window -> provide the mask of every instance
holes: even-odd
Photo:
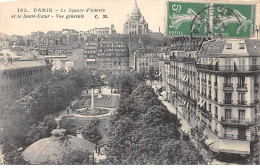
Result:
[[[232,93],[225,93],[225,104],[232,104],[232,99],[231,101],[232,97]]]
[[[255,67],[257,60],[257,58],[253,58],[253,64]]]
[[[227,84],[231,84],[231,77],[229,76],[224,78],[224,82]]]
[[[227,43],[226,45],[226,49],[232,49],[232,43]]]
[[[238,104],[244,105],[245,103],[245,93],[238,93]]]
[[[238,87],[245,87],[245,76],[240,76],[242,77],[238,77]]]
[[[245,43],[239,43],[239,49],[245,49]]]
[[[239,120],[244,120],[245,118],[245,110],[239,110]]]
[[[225,65],[226,69],[224,70],[232,70],[232,66],[231,63],[232,59],[227,59],[229,58],[225,59]]]
[[[215,118],[218,119],[218,108],[219,107],[215,106]]]
[[[245,59],[239,59],[239,65],[238,69],[242,71],[245,71]]]
[[[227,119],[231,119],[231,109],[225,109],[225,118]]]

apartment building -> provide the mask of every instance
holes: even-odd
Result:
[[[129,51],[127,43],[119,42],[98,42],[97,48],[96,65],[96,69],[102,71],[109,71],[113,73],[114,74],[118,74],[125,73],[129,72]]]
[[[205,138],[205,143],[214,153],[225,153],[232,154],[247,155],[252,152],[251,148],[255,141],[256,131],[255,121],[258,114],[256,106],[259,102],[258,96],[259,92],[260,70],[260,40],[244,39],[246,40],[239,39],[235,40],[221,40],[204,42],[200,50],[197,54],[189,51],[184,52],[175,50],[170,50],[161,62],[162,71],[162,82],[168,94],[169,100],[190,124],[193,128],[198,127],[202,127]]]
[[[159,68],[160,58],[164,56],[165,54],[165,53],[162,47],[147,47],[145,48],[141,48],[136,50],[134,54],[135,69],[134,67],[134,69],[138,72],[144,71],[145,72],[149,72],[150,69],[153,68],[155,74],[159,75]]]
[[[24,60],[0,59],[0,92],[0,96],[4,96],[14,94],[20,89],[24,86],[30,83],[31,84],[35,84],[40,83],[47,80],[51,77],[51,72],[52,64],[47,60],[38,60],[34,59],[30,60]]]
[[[96,63],[97,47],[97,42],[87,42],[85,47],[84,48],[85,64],[86,67],[90,70],[96,70]]]

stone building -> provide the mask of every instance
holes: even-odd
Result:
[[[114,74],[118,74],[125,73],[129,72],[129,51],[128,46],[126,43],[118,42],[98,42],[97,48],[96,63],[96,69],[102,71],[109,71],[113,73]]]
[[[2,58],[0,58],[0,96],[10,95],[15,93],[24,86],[30,83],[31,84],[35,84],[40,83],[47,80],[51,77],[51,71],[52,65],[47,59],[37,60],[39,59],[18,60],[14,58],[6,56],[2,56]]]
[[[136,50],[134,54],[135,69],[137,72],[146,71],[144,72],[149,72],[150,69],[153,68],[155,74],[159,75],[159,66],[160,58],[164,56],[165,52],[164,52],[163,48],[151,47],[147,47],[149,48],[141,48]]]
[[[258,93],[259,95],[259,84],[260,78],[259,74],[260,68],[260,40],[245,39],[245,40],[238,39],[236,40],[221,40],[204,42],[197,55],[193,57],[191,51],[169,51],[161,62],[161,68],[163,85],[168,95],[169,100],[188,122],[194,128],[198,127],[203,128],[203,132],[205,137],[205,143],[212,152],[216,153],[236,154],[246,156],[252,153],[251,146],[255,144],[257,130],[256,129],[256,120],[258,113],[256,106],[259,102]],[[179,57],[181,61],[178,61]]]

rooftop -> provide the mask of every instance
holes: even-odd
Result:
[[[88,141],[84,139],[69,135],[66,135],[66,130],[64,129],[55,129],[51,132],[52,136],[48,138],[40,139],[42,140],[37,141],[28,147],[22,154],[23,157],[25,161],[27,161],[32,164],[40,164],[45,162],[49,160],[50,161],[59,161],[63,158],[63,153],[70,150],[70,149],[75,150],[81,150],[88,151],[91,153],[93,152],[95,144]]]
[[[12,61],[12,63],[10,62],[0,62],[0,71],[3,70],[9,70],[16,69],[25,68],[38,67],[47,65],[45,61],[46,60],[21,60],[17,61]]]
[[[260,40],[252,39],[231,39],[229,40],[220,40],[208,41],[204,42],[201,48],[199,53],[201,56],[208,55],[218,54],[227,55],[241,55],[256,56],[260,56]]]

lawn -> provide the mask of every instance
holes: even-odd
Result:
[[[67,133],[70,135],[72,135],[76,136],[76,132],[80,124],[84,127],[90,122],[92,118],[78,118],[69,116],[67,117],[62,117],[64,118],[60,121],[61,125],[62,128],[67,129]],[[109,120],[110,116],[105,117],[99,118],[100,121],[99,128],[100,131],[102,136],[102,140],[99,143],[101,144],[108,141],[108,138],[107,133],[109,132],[110,126]],[[107,126],[107,131],[105,131],[105,126]]]
[[[100,107],[115,108],[118,106],[118,98],[119,100],[118,96],[112,95],[102,95],[102,98],[99,98],[95,97],[94,100],[94,106],[96,107]],[[91,98],[88,98],[85,103],[84,105],[90,106],[91,104]]]

